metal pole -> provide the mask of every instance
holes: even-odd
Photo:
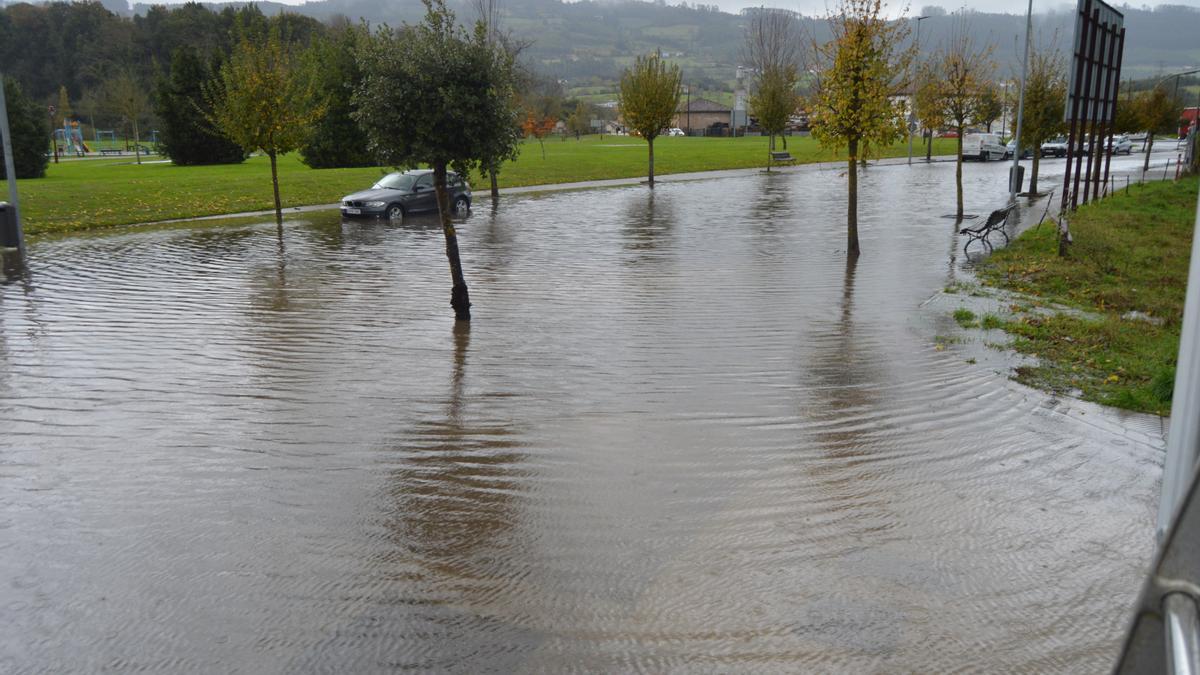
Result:
[[[1091,117],[1092,105],[1090,84],[1092,77],[1094,61],[1093,57],[1096,47],[1096,28],[1099,22],[1099,9],[1090,10],[1092,6],[1091,0],[1087,0],[1085,7],[1090,9],[1083,25],[1086,38],[1086,45],[1083,52],[1085,70],[1082,81],[1077,89],[1082,99],[1082,105],[1083,109],[1078,144],[1081,151],[1087,134],[1092,130]],[[1077,208],[1079,197],[1080,177],[1083,165],[1082,160],[1077,159],[1074,168],[1074,182],[1071,206],[1073,212]],[[1069,146],[1068,155],[1075,148]]]
[[[1112,146],[1112,134],[1115,121],[1116,108],[1119,103],[1119,77],[1123,63],[1123,54],[1126,29],[1122,27],[1116,38],[1117,42],[1116,69],[1113,76],[1114,80],[1114,89],[1111,100],[1110,114],[1107,121],[1109,125],[1109,134],[1107,142],[1108,147]],[[1104,170],[1104,174],[1106,181],[1109,175],[1112,154],[1111,152],[1106,155]]]
[[[1179,592],[1174,592],[1166,595],[1163,600],[1163,608],[1167,656],[1167,665],[1166,672],[1178,675],[1200,675],[1200,622],[1195,601],[1189,596]]]
[[[1088,23],[1088,17],[1091,4],[1090,0],[1085,0],[1085,7],[1077,13],[1079,44],[1073,51],[1076,68],[1072,83],[1074,87],[1069,93],[1068,101],[1070,101],[1068,143],[1064,175],[1064,183],[1060,211],[1064,213],[1072,202],[1071,177],[1071,170],[1073,161],[1078,162],[1074,149],[1079,115],[1081,87],[1084,74],[1084,55],[1087,44],[1086,36]]]
[[[1027,20],[1024,50],[1019,88],[1019,97],[1016,126],[1016,131],[1014,135],[1014,141],[1013,164],[1010,172],[1009,201],[1015,201],[1017,190],[1017,178],[1019,170],[1019,161],[1021,153],[1021,127],[1023,123],[1023,107],[1031,34],[1032,0],[1029,0],[1027,10]]]
[[[1200,453],[1200,415],[1195,414],[1200,407],[1200,240],[1195,238],[1200,232],[1200,209],[1196,218],[1188,279],[1194,281],[1187,284],[1185,303],[1166,451],[1157,526],[1157,540],[1162,543],[1179,502],[1185,495]],[[1200,208],[1200,197],[1197,203]]]
[[[919,46],[920,22],[929,16],[916,17],[917,28],[915,37],[913,67],[912,65],[913,76],[910,86],[910,107],[909,122],[908,145],[908,164],[912,164],[913,148],[912,135],[916,121],[915,108],[915,104],[917,73],[917,62],[919,58]]]
[[[1092,72],[1092,64],[1089,64],[1088,89],[1089,111],[1089,134],[1083,142],[1087,143],[1087,153],[1086,170],[1084,174],[1084,181],[1083,204],[1089,203],[1089,193],[1094,197],[1098,196],[1099,185],[1095,185],[1093,190],[1093,159],[1098,167],[1101,161],[1095,157],[1097,136],[1102,133],[1100,107],[1102,100],[1100,82],[1104,75],[1105,64],[1100,60],[1104,54],[1108,36],[1107,26],[1099,23],[1099,10],[1097,10],[1095,28],[1099,33],[1099,46],[1095,53],[1094,66],[1094,78]]]
[[[12,152],[12,142],[9,125],[9,121],[5,96],[3,76],[0,72],[0,140],[3,144],[3,157],[8,186],[10,208],[13,210],[18,250],[20,256],[24,259],[25,251],[25,244],[21,225],[14,163]]]

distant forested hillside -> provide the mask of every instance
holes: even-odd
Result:
[[[0,8],[0,63],[38,100],[52,101],[64,85],[73,99],[84,95],[118,70],[132,67],[149,86],[168,64],[172,50],[185,45],[209,52],[228,48],[229,30],[239,16],[293,14],[297,32],[321,30],[321,22],[342,21],[398,24],[419,20],[424,10],[419,0],[322,0],[293,7],[271,2],[222,4],[154,6],[141,4],[125,10],[119,0],[98,3],[9,4]],[[531,44],[524,56],[536,70],[564,82],[570,92],[601,94],[611,91],[621,68],[636,55],[660,48],[683,67],[686,81],[698,90],[729,90],[736,72],[745,16],[717,11],[716,6],[623,1],[500,0],[505,28]],[[1124,73],[1128,77],[1147,77],[1200,64],[1200,10],[1177,6],[1161,6],[1152,10],[1124,7],[1128,36]],[[974,13],[963,16],[947,14],[943,8],[926,6],[920,11],[931,16],[921,26],[922,52],[927,53],[963,21],[979,44],[993,43],[1002,78],[1013,72],[1024,23],[1022,16]],[[1072,23],[1069,12],[1035,16],[1035,28],[1039,42],[1068,45]],[[828,32],[822,19],[804,18],[801,22],[810,35],[822,39]],[[451,1],[463,21],[473,16],[466,0]]]

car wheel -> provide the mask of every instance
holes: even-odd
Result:
[[[398,204],[392,204],[387,207],[386,216],[389,220],[402,220],[404,215],[404,210],[402,206]]]
[[[453,202],[453,211],[456,215],[463,216],[468,214],[470,206],[469,200],[464,196],[459,195]]]

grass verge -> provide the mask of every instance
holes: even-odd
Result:
[[[1050,223],[1023,233],[1009,247],[998,251],[978,270],[982,282],[1036,297],[1035,305],[1054,304],[1084,311],[1047,314],[1025,311],[1003,322],[1003,328],[1015,338],[1010,346],[1018,352],[1038,357],[1038,365],[1017,369],[1016,378],[1026,384],[1125,409],[1162,414],[1169,412],[1186,286],[1199,182],[1194,176],[1177,182],[1151,183],[1080,208],[1070,223],[1074,240],[1069,259],[1057,257],[1056,228]]]
[[[169,163],[134,164],[132,156],[115,159],[78,160],[52,164],[44,179],[19,181],[23,217],[28,234],[71,231],[180,218],[264,210],[273,208],[269,166],[266,157],[255,157],[242,164],[180,168]],[[590,136],[580,140],[546,140],[543,148],[535,140],[522,143],[520,159],[504,166],[498,178],[501,188],[644,176],[647,165],[646,143],[639,138]],[[761,137],[728,138],[662,137],[654,142],[657,175],[764,166],[768,139]],[[313,170],[302,164],[294,153],[279,161],[281,198],[285,207],[334,203],[346,193],[369,187],[386,169],[372,168]],[[791,137],[787,148],[799,163],[837,160],[839,155],[822,149],[810,137]],[[933,152],[944,155],[953,151],[952,139],[935,139]],[[907,154],[907,143],[887,147],[883,156],[896,157]],[[486,192],[487,181],[474,176],[475,192]]]

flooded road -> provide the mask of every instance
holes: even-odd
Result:
[[[953,163],[867,169],[862,179],[862,259],[845,264],[844,176],[824,168],[696,181],[513,197],[495,213],[479,208],[458,230],[476,318],[468,331],[454,329],[441,231],[431,222],[343,222],[332,212],[288,222],[281,240],[270,222],[155,230],[35,242],[29,273],[0,292],[0,672],[331,672],[420,671],[1095,672],[1109,669],[1151,550],[1161,455],[1148,418],[1126,417],[1028,390],[933,339],[960,332],[947,312],[920,305],[966,272],[953,220]],[[968,212],[985,213],[1004,204],[1002,163],[966,167]]]

